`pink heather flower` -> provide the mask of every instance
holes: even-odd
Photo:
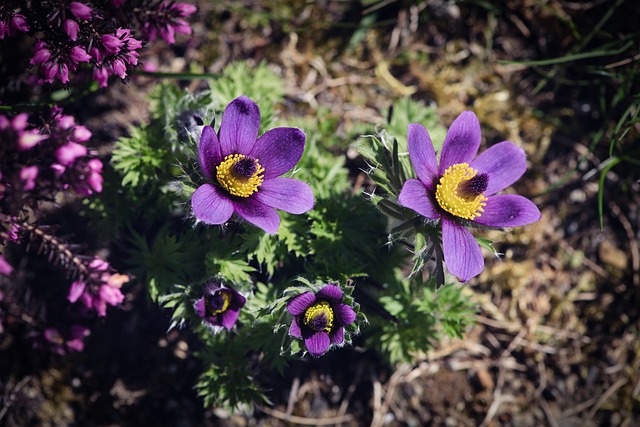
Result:
[[[106,284],[99,287],[99,294],[100,298],[108,304],[114,306],[120,304],[124,300],[124,296],[121,291],[119,287],[108,285],[110,284]]]
[[[0,39],[4,39],[5,35],[7,35],[10,37],[15,35],[19,31],[27,32],[30,28],[28,24],[25,16],[20,14],[14,14],[10,21],[0,20]]]
[[[109,263],[102,259],[101,258],[95,257],[89,264],[89,268],[90,268],[97,271],[106,271],[109,267]]]
[[[120,289],[106,284],[100,286],[99,290],[98,297],[94,297],[94,308],[99,316],[102,317],[106,316],[107,304],[110,305],[115,306],[119,304],[124,300],[124,296],[120,290]]]
[[[11,122],[12,127],[14,131],[18,132],[23,130],[27,127],[28,121],[28,117],[27,113],[21,113],[16,116],[15,116]]]
[[[21,14],[15,14],[13,18],[12,17],[11,25],[17,30],[25,32],[29,31],[30,28],[27,22],[27,20],[25,16]]]
[[[61,176],[66,170],[67,169],[63,166],[55,163],[51,166],[51,168],[54,172],[56,176],[57,177]]]
[[[64,166],[68,166],[72,164],[78,157],[82,157],[87,155],[87,148],[80,144],[73,142],[68,142],[68,143],[58,148],[55,153],[56,158],[60,164]]]
[[[108,80],[109,74],[107,69],[103,66],[99,67],[95,67],[93,73],[93,78],[99,83],[99,87],[102,88],[106,88],[108,85]]]
[[[48,61],[51,57],[51,53],[46,44],[39,39],[34,45],[34,53],[29,63],[33,65],[39,64],[43,64]]]
[[[106,34],[101,37],[101,41],[107,54],[114,55],[119,53],[124,44],[122,40],[115,36],[110,34]]]
[[[89,140],[91,138],[92,134],[86,127],[81,125],[77,125],[74,129],[73,134],[73,139],[77,142],[85,142]]]
[[[75,46],[71,49],[70,58],[71,60],[77,63],[88,62],[91,60],[91,57],[82,46]]]
[[[74,126],[75,126],[75,120],[73,116],[69,115],[63,115],[61,109],[56,110],[56,111],[58,115],[59,114],[57,117],[58,126],[62,129],[68,129]]]
[[[408,146],[409,156],[418,179],[410,179],[405,182],[398,198],[399,203],[430,220],[440,221],[442,229],[442,240],[445,264],[450,273],[463,282],[479,274],[484,269],[484,261],[479,245],[466,226],[475,224],[491,227],[511,227],[529,224],[540,219],[540,212],[536,205],[523,196],[512,194],[496,194],[518,180],[526,170],[526,153],[510,141],[498,143],[476,157],[481,141],[481,130],[479,121],[473,112],[465,111],[454,120],[447,133],[438,163],[432,142],[426,129],[421,124],[410,124],[408,128]]]
[[[79,26],[77,22],[76,21],[71,19],[67,19],[63,24],[63,26],[64,30],[72,41],[76,41],[79,30]]]
[[[113,61],[112,65],[114,73],[115,74],[122,79],[123,79],[127,76],[125,63],[120,59],[117,59]]]
[[[199,317],[200,317],[211,326],[216,327],[225,328],[229,330],[234,326],[239,316],[240,309],[246,304],[246,298],[232,288],[214,283],[210,283],[203,289],[203,295],[195,304],[194,308]]]
[[[354,322],[357,316],[352,307],[342,303],[343,293],[339,286],[332,284],[326,284],[318,293],[305,292],[295,297],[288,302],[287,309],[294,317],[290,326],[289,335],[304,340],[307,351],[313,356],[320,357],[328,350],[331,345],[341,345],[344,341],[344,327]]]
[[[23,184],[22,189],[24,191],[29,191],[35,188],[36,183],[35,182],[36,178],[38,175],[38,166],[24,166],[20,171],[19,175],[21,180]]]
[[[89,52],[90,56],[98,63],[101,63],[103,58],[103,56],[99,49],[98,49],[94,46],[93,48],[92,46]]]
[[[18,139],[18,149],[21,151],[25,151],[31,149],[41,141],[46,139],[49,137],[46,135],[41,135],[37,129],[32,129],[21,134]]]
[[[77,280],[72,283],[67,298],[69,302],[74,303],[82,296],[85,291],[86,286],[86,282],[81,280]]]
[[[71,2],[70,7],[71,12],[79,19],[86,20],[90,20],[92,16],[93,9],[85,4],[78,2]]]
[[[119,8],[123,4],[125,0],[111,0],[111,3],[114,8]]]
[[[10,276],[13,271],[13,267],[7,262],[3,255],[0,255],[0,274],[7,276]]]
[[[101,192],[102,190],[103,179],[101,174],[103,165],[99,159],[91,159],[88,163],[89,170],[90,170],[87,182],[93,191],[97,193]]]
[[[73,325],[62,330],[52,327],[46,329],[43,334],[45,341],[51,346],[51,350],[58,354],[62,355],[66,354],[69,350],[78,352],[83,350],[84,346],[84,338],[91,334],[87,327],[77,325]]]
[[[60,79],[61,83],[65,84],[69,82],[69,70],[67,64],[61,63],[60,62],[59,67],[58,78]]]
[[[276,234],[280,224],[280,218],[276,209],[295,214],[303,214],[314,206],[314,197],[311,189],[306,183],[293,179],[279,177],[295,166],[303,154],[306,136],[300,129],[282,127],[271,129],[258,138],[260,123],[260,111],[257,104],[243,95],[235,99],[225,108],[218,136],[211,126],[204,126],[199,144],[199,159],[202,170],[207,179],[194,193],[191,200],[194,214],[197,219],[208,224],[222,224],[228,221],[235,212],[249,222],[271,234]]]

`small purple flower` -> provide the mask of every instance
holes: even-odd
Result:
[[[80,28],[79,27],[78,23],[74,20],[70,19],[66,19],[63,24],[63,28],[67,35],[69,36],[70,40],[75,41],[77,40],[78,33]]]
[[[16,35],[18,31],[27,32],[31,29],[30,28],[24,15],[15,13],[12,17],[10,12],[9,16],[4,18],[5,19],[0,18],[0,39],[4,39],[5,35],[11,36]]]
[[[350,306],[342,303],[342,291],[336,284],[328,284],[315,294],[309,291],[298,295],[288,302],[287,309],[294,317],[290,327],[289,333],[292,337],[303,339],[308,352],[314,356],[321,356],[326,352],[331,344],[338,345],[344,343],[344,327],[354,322],[356,318],[356,313]]]
[[[103,46],[106,53],[110,55],[115,55],[119,53],[124,44],[122,40],[114,35],[110,34],[106,34],[101,36],[101,42]]]
[[[76,18],[84,20],[90,20],[92,16],[93,10],[91,7],[83,3],[77,2],[71,2],[69,7],[72,14],[76,16]]]
[[[495,195],[500,191],[511,185],[523,175],[526,169],[526,153],[510,141],[504,141],[491,147],[476,157],[481,141],[481,130],[479,121],[473,112],[465,111],[456,118],[449,129],[444,142],[439,165],[433,145],[427,130],[421,124],[410,124],[408,130],[408,147],[410,159],[418,179],[409,179],[404,185],[398,198],[400,204],[431,220],[441,219],[444,260],[449,271],[463,282],[479,274],[484,269],[484,260],[478,243],[464,225],[471,224],[493,227],[509,227],[527,225],[540,219],[540,211],[534,204],[523,196],[513,194]]]
[[[304,133],[296,128],[273,128],[257,138],[260,124],[260,111],[257,104],[244,95],[232,101],[225,109],[218,136],[211,126],[204,126],[199,146],[199,159],[203,172],[209,181],[198,188],[192,196],[192,206],[196,219],[209,224],[224,224],[236,212],[247,221],[272,234],[277,232],[281,219],[275,209],[295,214],[301,214],[313,208],[314,200],[312,190],[307,184],[297,180],[279,177],[290,169],[301,159],[306,138]]]
[[[91,61],[91,57],[82,46],[74,46],[71,50],[71,52],[69,56],[71,60],[77,63],[86,62],[87,62]]]
[[[43,336],[52,351],[58,354],[62,355],[66,354],[70,351],[81,352],[84,348],[84,338],[91,334],[90,333],[89,328],[79,325],[72,325],[60,329],[53,327],[45,329]]]
[[[7,276],[10,276],[13,271],[13,267],[7,262],[3,255],[0,255],[0,274]]]
[[[87,148],[82,145],[72,141],[71,141],[66,144],[58,148],[55,153],[56,158],[59,163],[65,167],[71,165],[78,157],[82,157],[87,155]]]
[[[38,175],[39,171],[37,166],[24,166],[20,171],[19,175],[23,185],[22,188],[23,191],[29,191],[35,188],[36,184],[36,179]]]
[[[196,302],[194,307],[197,314],[213,327],[223,327],[230,331],[239,317],[239,312],[246,302],[246,298],[232,288],[222,285],[211,283],[205,287],[202,297]]]

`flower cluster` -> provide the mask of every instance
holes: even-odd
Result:
[[[34,206],[38,201],[51,199],[57,191],[71,189],[83,197],[102,190],[102,162],[93,155],[85,145],[92,135],[86,127],[76,124],[73,116],[64,115],[60,108],[53,108],[49,115],[38,119],[23,113],[10,117],[0,114],[0,139],[4,142],[0,148],[0,212],[6,215],[16,215],[26,206]],[[42,123],[37,127],[30,125],[30,121]]]
[[[19,222],[25,215],[28,207],[37,209],[39,202],[47,200],[53,200],[57,192],[71,189],[81,196],[87,196],[102,190],[102,162],[91,153],[85,144],[90,139],[92,134],[86,127],[77,124],[72,116],[64,115],[61,109],[55,107],[48,116],[36,118],[23,113],[12,116],[0,115],[0,191],[0,218],[7,230],[0,232],[0,243],[14,242],[18,239]],[[0,273],[9,276],[14,269],[0,253]],[[38,127],[32,126],[32,122],[41,122]]]
[[[19,32],[28,32],[30,29],[26,17],[22,14],[18,13],[18,9],[8,3],[0,5],[0,39],[4,39],[6,36],[10,37],[14,36]]]
[[[191,34],[191,28],[186,20],[197,10],[195,6],[183,3],[169,2],[156,3],[149,0],[128,1],[114,0],[110,2],[62,1],[49,0],[20,2],[15,0],[9,0],[0,5],[0,38],[14,37],[22,31],[36,37],[30,64],[37,67],[39,74],[38,84],[59,82],[69,85],[73,75],[84,69],[92,71],[92,75],[101,87],[107,87],[109,76],[116,76],[125,81],[139,62],[139,51],[143,45],[142,41],[133,36],[133,30],[138,27],[142,35],[151,41],[161,37],[171,44],[175,43],[175,33]]]
[[[411,209],[429,220],[440,221],[442,230],[442,244],[445,264],[450,272],[463,282],[479,274],[484,269],[484,260],[478,243],[466,227],[476,225],[490,227],[509,227],[527,225],[540,219],[540,211],[532,202],[522,196],[513,194],[495,195],[519,179],[526,171],[526,157],[524,151],[508,140],[495,145],[476,157],[481,141],[481,128],[476,115],[469,110],[459,115],[451,125],[445,139],[439,163],[430,137],[426,129],[421,124],[410,124],[408,130],[408,143],[409,157],[418,178],[406,181],[397,200],[401,205]]]
[[[120,304],[124,301],[124,296],[121,291],[121,286],[129,281],[129,277],[126,275],[112,272],[108,263],[101,259],[96,257],[89,263],[83,271],[82,277],[74,281],[71,285],[67,299],[72,303],[79,301],[89,310],[95,310],[99,317],[106,316],[107,305],[116,306]]]
[[[126,81],[127,70],[138,65],[138,50],[142,47],[142,43],[131,35],[131,29],[120,27],[113,30],[102,13],[83,3],[75,1],[68,4],[60,3],[47,9],[39,9],[46,17],[47,27],[37,28],[44,35],[34,43],[34,51],[30,63],[38,66],[42,77],[40,83],[53,83],[57,78],[63,85],[70,82],[70,72],[75,72],[82,63],[93,68],[93,76],[102,88],[107,86],[109,76],[115,75]]]
[[[60,355],[64,355],[70,352],[81,352],[84,348],[84,338],[90,335],[90,331],[88,327],[80,325],[74,324],[73,325],[56,327],[49,327],[44,330],[42,337],[44,339],[44,343],[39,343],[40,347],[48,347],[53,352]]]
[[[244,95],[233,100],[225,109],[218,135],[211,126],[204,126],[199,145],[199,161],[207,182],[198,187],[192,197],[193,212],[197,219],[208,224],[225,224],[235,212],[247,221],[272,234],[277,233],[281,219],[275,209],[295,214],[307,212],[315,205],[311,188],[306,183],[293,179],[280,177],[294,167],[302,156],[306,137],[300,129],[279,127],[268,131],[258,138],[260,123],[260,110],[256,103]]]
[[[163,1],[157,8],[154,14],[147,14],[147,20],[142,23],[142,31],[149,41],[154,41],[160,36],[169,44],[175,44],[175,33],[191,35],[192,31],[191,26],[184,20],[197,11],[196,6],[184,3],[180,3]]]

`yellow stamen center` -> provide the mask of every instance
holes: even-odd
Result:
[[[454,215],[468,220],[472,220],[480,216],[486,203],[487,199],[484,195],[484,191],[487,187],[488,181],[486,174],[481,174],[475,179],[477,172],[466,163],[455,164],[446,169],[444,173],[436,187],[436,192],[435,196],[438,203],[442,209]]]
[[[210,315],[214,316],[225,312],[228,308],[230,304],[232,297],[231,292],[227,290],[223,289],[207,297],[206,302],[206,308]]]
[[[304,317],[304,324],[317,332],[322,331],[330,332],[333,326],[334,314],[332,309],[329,303],[324,300],[313,305],[306,310]]]
[[[257,191],[264,179],[263,173],[265,169],[259,164],[258,160],[241,154],[232,154],[227,156],[216,168],[216,178],[219,184],[231,194],[240,197],[248,197]]]

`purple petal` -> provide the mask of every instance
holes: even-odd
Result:
[[[303,154],[306,136],[300,129],[292,128],[279,127],[270,130],[264,133],[256,142],[250,155],[259,161],[261,165],[265,170],[264,175],[265,179],[277,177],[292,169],[300,159]]]
[[[234,207],[233,202],[216,187],[210,184],[202,184],[194,193],[192,197],[192,205],[195,217],[201,221],[210,224],[222,224],[229,220],[234,211]]]
[[[329,336],[332,344],[341,345],[344,341],[344,329],[343,327],[339,327],[332,331]]]
[[[229,309],[227,310],[221,314],[221,323],[225,328],[229,330],[233,327],[237,320],[239,316],[239,310],[233,310]]]
[[[519,179],[524,173],[526,169],[526,156],[525,151],[509,141],[504,141],[489,148],[483,152],[474,160],[469,165],[480,173],[485,173],[489,174],[488,186],[484,193],[487,196],[493,195],[511,185]]]
[[[473,236],[465,227],[454,222],[443,216],[442,221],[442,230],[443,248],[445,264],[449,272],[455,276],[462,282],[464,282],[477,275],[484,269],[484,260],[479,245]]]
[[[301,315],[316,301],[316,297],[313,292],[305,292],[299,295],[298,295],[291,300],[287,303],[287,309],[292,315],[296,316]]]
[[[248,155],[251,151],[256,141],[258,135],[260,124],[260,111],[258,105],[246,96],[240,96],[229,103],[225,109],[221,123],[219,139],[222,147],[221,152],[223,157],[230,154],[243,154]]]
[[[342,291],[337,285],[333,284],[328,284],[323,287],[320,291],[318,291],[316,295],[318,299],[322,299],[327,300],[334,303],[340,303],[342,300]]]
[[[202,131],[202,132],[199,144],[199,158],[201,166],[206,175],[211,180],[215,174],[215,169],[217,165],[221,163],[223,159],[220,151],[221,147],[217,135],[211,126],[205,126]]]
[[[489,197],[484,208],[484,212],[480,216],[475,218],[474,222],[484,225],[496,227],[509,227],[520,226],[532,223],[539,220],[541,216],[540,212],[535,204],[523,196],[511,194],[503,194]]]
[[[408,128],[408,149],[411,162],[419,180],[430,190],[433,188],[434,181],[438,176],[438,165],[434,148],[430,137],[427,130],[421,124],[410,124]]]
[[[454,164],[463,163],[470,163],[475,156],[479,148],[481,141],[481,128],[477,117],[472,111],[464,111],[454,120],[449,129],[445,138],[441,155],[439,171],[440,177],[448,167]]]
[[[356,314],[354,310],[348,305],[344,304],[340,304],[333,307],[334,313],[334,317],[337,324],[345,326],[350,324],[354,322],[356,318]]]
[[[301,181],[289,178],[277,178],[275,179],[269,179],[265,180],[253,196],[254,199],[268,206],[287,212],[294,214],[301,214],[308,211],[314,207],[314,197],[311,188],[305,183]]]
[[[290,326],[289,333],[292,336],[296,338],[302,338],[302,333],[297,320],[298,319],[294,318]]]
[[[205,303],[205,298],[203,297],[198,300],[194,306],[195,311],[198,316],[202,318],[205,318],[206,314]]]
[[[421,181],[414,179],[409,179],[404,184],[398,199],[399,204],[410,209],[427,218],[432,219],[438,219],[440,214],[432,202],[428,189]]]
[[[246,298],[241,294],[234,289],[229,287],[226,287],[226,289],[229,289],[232,293],[233,296],[230,305],[230,309],[238,310],[242,308],[245,304],[246,302]]]
[[[305,339],[305,345],[309,353],[314,356],[320,356],[324,354],[327,350],[330,344],[329,334],[324,331],[320,331],[322,332],[317,332],[311,335],[309,338]]]
[[[275,209],[264,204],[263,204],[251,197],[235,201],[234,204],[236,212],[247,221],[270,234],[275,234],[278,230],[280,222],[280,218]]]

